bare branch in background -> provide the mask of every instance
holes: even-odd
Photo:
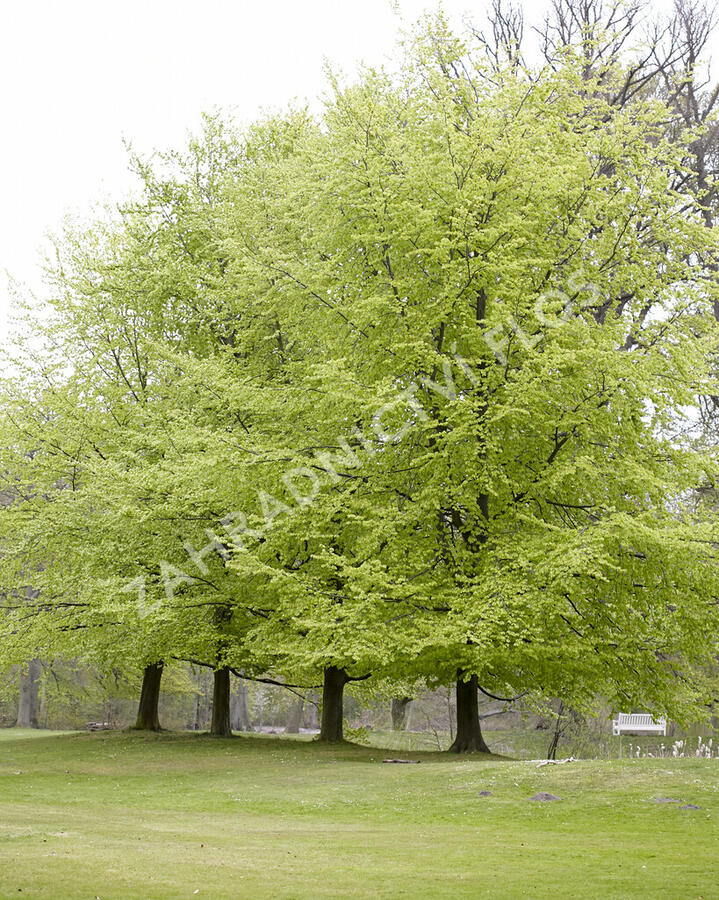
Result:
[[[488,14],[489,31],[482,30],[470,25],[470,29],[498,70],[507,65],[514,67],[522,64],[522,44],[524,33],[524,13],[521,5],[516,5],[510,0],[492,0],[491,10]]]

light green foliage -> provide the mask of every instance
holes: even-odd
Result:
[[[713,524],[695,519],[683,500],[715,470],[677,431],[677,419],[710,389],[707,360],[716,336],[710,319],[716,234],[702,224],[695,198],[670,189],[690,137],[665,133],[666,110],[653,99],[612,107],[607,90],[570,51],[554,70],[501,72],[467,48],[436,18],[410,40],[399,72],[366,71],[353,86],[337,84],[319,123],[299,111],[258,123],[239,137],[212,118],[184,155],[167,155],[157,167],[135,162],[144,187],[137,201],[109,221],[61,242],[44,357],[4,389],[1,468],[20,501],[3,515],[3,582],[38,587],[40,600],[14,602],[3,619],[9,662],[50,644],[83,657],[145,661],[175,656],[311,680],[328,664],[387,679],[449,681],[460,667],[493,691],[530,690],[582,705],[601,693],[616,705],[641,705],[685,719],[705,710],[710,693],[703,674],[716,649],[717,615]]]
[[[481,59],[465,78],[467,56],[440,27],[413,48],[402,84],[377,71],[338,93],[326,112],[324,132],[307,143],[304,157],[277,164],[278,211],[288,196],[312,197],[303,210],[304,238],[290,258],[283,241],[256,250],[257,265],[282,276],[283,309],[300,308],[314,346],[334,352],[333,365],[319,358],[310,385],[318,393],[312,445],[338,447],[338,436],[352,441],[358,456],[305,511],[274,525],[264,556],[273,567],[283,619],[299,632],[298,660],[333,647],[335,660],[447,678],[459,667],[478,672],[485,684],[568,696],[581,705],[600,690],[616,704],[641,704],[685,717],[708,697],[700,668],[716,648],[716,580],[712,528],[681,512],[681,497],[714,468],[711,460],[695,454],[668,426],[707,386],[705,358],[715,334],[708,314],[717,288],[695,253],[713,254],[717,238],[670,188],[682,148],[664,138],[662,106],[653,101],[613,108],[570,53],[559,72],[545,72],[534,83],[512,73],[490,80]],[[255,633],[273,647],[276,616]],[[258,558],[243,553],[235,565],[248,575]],[[372,437],[369,452],[352,435],[356,424]]]
[[[165,181],[138,162],[144,185],[143,197],[117,221],[65,239],[54,278],[57,292],[47,333],[58,362],[42,360],[28,374],[23,395],[15,382],[7,390],[8,442],[6,468],[19,503],[9,512],[4,567],[8,580],[28,572],[28,559],[39,563],[30,580],[40,590],[39,615],[27,615],[19,603],[18,654],[21,659],[27,645],[45,646],[51,632],[64,648],[85,656],[103,654],[150,661],[169,653],[195,655],[212,663],[220,652],[214,611],[232,603],[237,625],[244,609],[234,578],[216,555],[193,564],[183,544],[208,542],[201,526],[221,529],[217,521],[237,503],[246,451],[235,444],[236,431],[252,443],[243,419],[272,363],[262,352],[263,329],[237,336],[241,308],[234,310],[217,300],[217,284],[233,289],[217,274],[224,264],[216,230],[220,201],[218,182],[230,176],[237,152],[217,123],[209,119],[202,143],[192,143],[186,158],[170,158]],[[72,620],[69,629],[63,632],[63,616]],[[245,378],[236,379],[240,360]]]

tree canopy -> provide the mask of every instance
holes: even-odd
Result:
[[[698,487],[715,481],[716,459],[685,426],[714,388],[717,235],[706,215],[706,179],[682,178],[697,139],[660,87],[628,89],[628,63],[587,57],[587,43],[556,49],[551,64],[536,69],[451,33],[441,16],[409,35],[397,71],[366,70],[350,85],[335,79],[321,117],[294,109],[239,130],[213,115],[183,152],[133,162],[143,187],[134,201],[60,238],[46,302],[2,387],[0,414],[2,488],[16,500],[1,511],[4,655],[8,663],[46,652],[148,665],[171,657],[301,683],[365,678],[471,682],[498,694],[528,692],[587,705],[596,695],[686,718],[710,705],[717,630],[716,525],[689,500]]]

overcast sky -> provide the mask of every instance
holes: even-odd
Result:
[[[0,119],[4,133],[0,148],[0,267],[35,291],[41,291],[40,262],[45,234],[57,228],[65,212],[87,213],[95,201],[123,196],[131,186],[123,137],[142,153],[182,144],[187,130],[196,128],[201,111],[221,107],[233,110],[240,122],[252,119],[261,108],[277,108],[297,97],[315,102],[323,90],[324,59],[350,74],[361,59],[375,64],[390,55],[402,23],[389,0],[112,0],[3,0],[0,15]],[[467,13],[479,21],[485,4],[470,0],[445,0],[444,8],[457,25]],[[403,19],[409,23],[435,4],[429,0],[400,0]],[[8,291],[4,277],[0,283],[0,341],[7,330]],[[527,0],[525,8],[537,11],[537,0]]]

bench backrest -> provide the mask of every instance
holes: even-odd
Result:
[[[618,724],[621,726],[633,727],[637,728],[658,726],[663,724],[663,720],[655,720],[651,714],[630,714],[618,713]]]

